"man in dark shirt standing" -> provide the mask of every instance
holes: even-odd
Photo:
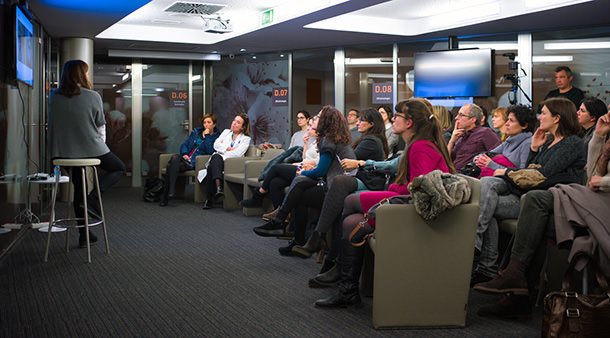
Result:
[[[577,108],[579,107],[581,102],[584,98],[584,92],[578,88],[572,86],[573,75],[571,69],[566,66],[558,66],[555,70],[555,82],[557,86],[557,89],[549,91],[543,100],[554,97],[564,97],[570,100],[574,103]]]
[[[481,108],[475,104],[467,104],[461,107],[455,119],[456,121],[454,130],[448,144],[448,148],[455,167],[458,172],[477,155],[481,153],[492,149],[502,143],[496,133],[490,128],[485,128],[480,125],[483,117],[483,112]]]

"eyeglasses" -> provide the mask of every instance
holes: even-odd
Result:
[[[470,118],[471,116],[461,113],[458,113],[457,116],[460,117]]]
[[[399,117],[405,119],[409,119],[404,115],[399,113],[398,113],[394,114],[395,119],[397,117]]]

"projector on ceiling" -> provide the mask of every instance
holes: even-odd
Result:
[[[223,20],[219,17],[217,18],[203,18],[204,22],[203,28],[205,32],[222,34],[229,33],[233,31],[232,26],[228,20]]]

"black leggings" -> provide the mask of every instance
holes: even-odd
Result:
[[[365,220],[364,215],[362,208],[360,199],[360,195],[356,193],[357,194],[351,194],[346,198],[345,203],[344,211],[343,230],[343,239],[348,240],[349,235],[356,226],[361,222]],[[364,228],[373,232],[374,228],[367,222],[364,223]]]
[[[284,189],[289,186],[296,175],[297,166],[289,164],[276,164],[269,169],[261,186],[264,190],[268,191],[274,207],[274,209],[280,206],[285,196]]]
[[[216,153],[212,155],[210,159],[207,167],[206,184],[207,198],[211,201],[213,196],[216,192],[216,179],[220,179],[222,184],[223,175],[224,167],[224,160],[222,156]]]
[[[342,215],[344,207],[344,203],[347,196],[357,190],[358,186],[357,178],[350,176],[339,175],[334,177],[324,200],[321,210],[320,217],[316,226],[316,230],[325,233],[331,230],[331,241],[328,254],[328,259],[333,259],[337,257],[342,236]]]
[[[107,173],[99,178],[100,192],[101,194],[109,188],[120,181],[121,177],[125,174],[126,168],[124,163],[115,155],[111,151],[105,154],[97,157],[101,161],[99,168],[103,169]],[[83,197],[82,193],[83,185],[81,173],[81,167],[72,167],[71,176],[74,187],[73,202],[73,207],[75,212],[75,216],[79,218],[84,218]],[[95,189],[91,194],[94,199],[98,199]]]

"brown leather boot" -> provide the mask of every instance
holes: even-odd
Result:
[[[476,284],[473,289],[484,293],[501,294],[511,293],[517,295],[528,295],[528,288],[527,279],[525,274],[527,267],[524,263],[516,260],[511,260],[504,272],[496,277],[492,281]]]

